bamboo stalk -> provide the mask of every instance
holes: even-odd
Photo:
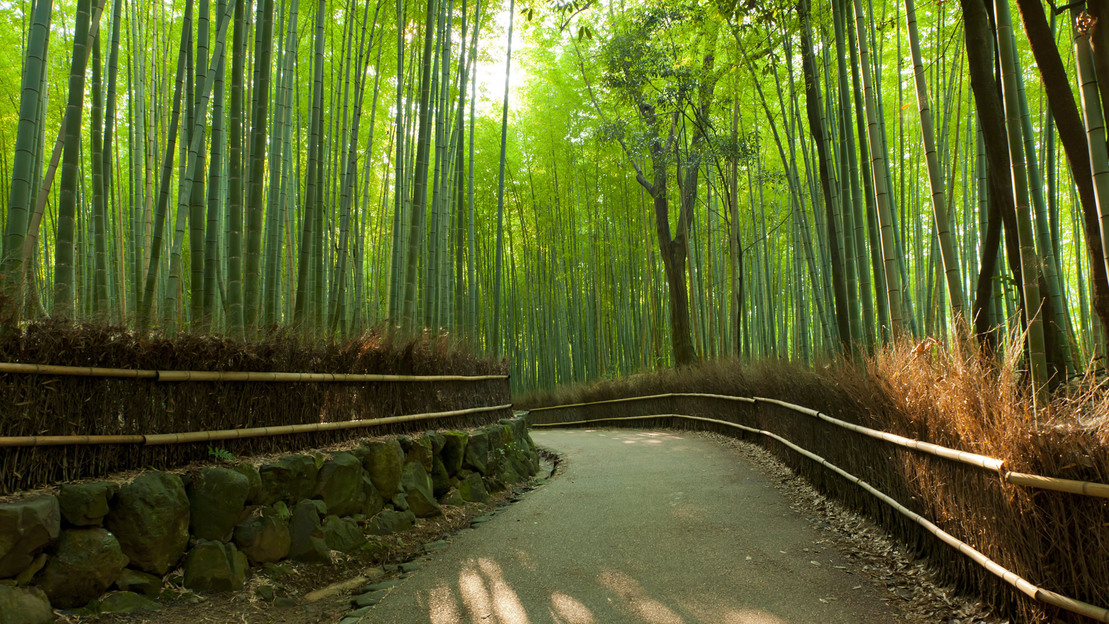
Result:
[[[940,528],[929,520],[905,507],[888,495],[856,476],[827,461],[822,457],[805,449],[774,433],[721,420],[708,418],[675,414],[661,414],[632,417],[604,418],[563,424],[580,424],[608,421],[663,418],[667,417],[705,422],[734,428],[767,436],[785,445],[791,449],[833,471],[867,491],[922,527],[930,533],[1031,598],[1109,624],[1109,609],[1083,602],[1035,585],[989,558],[973,547]]]
[[[55,375],[91,377],[113,377],[147,379],[166,382],[197,381],[291,382],[308,383],[335,382],[430,382],[508,380],[508,375],[419,375],[363,374],[301,373],[277,372],[190,371],[170,371],[68,366],[17,363],[0,363],[0,374],[7,373]]]
[[[400,423],[429,420],[509,409],[511,404],[495,406],[471,408],[458,410],[395,416],[374,419],[249,428],[200,432],[135,435],[92,435],[0,437],[0,448],[11,447],[66,446],[81,445],[137,444],[152,446],[252,438],[366,428]]]

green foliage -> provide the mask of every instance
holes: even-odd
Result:
[[[215,447],[208,445],[207,447],[207,451],[210,458],[216,461],[230,463],[238,461],[238,458],[231,452],[223,448]]]

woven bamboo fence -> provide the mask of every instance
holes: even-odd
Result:
[[[880,431],[780,400],[692,393],[669,393],[532,409],[529,416],[532,426],[607,426],[666,427],[714,431],[764,444],[821,490],[876,519],[922,555],[930,557],[948,580],[985,596],[994,606],[1010,611],[1022,621],[1109,622],[1109,562],[1105,527],[1109,527],[1109,484],[1055,478],[1007,470],[1006,461]]]
[[[113,472],[148,468],[169,469],[208,459],[215,448],[242,456],[316,448],[371,435],[393,434],[429,428],[476,427],[509,416],[509,383],[503,363],[476,359],[435,338],[397,344],[378,334],[339,344],[312,344],[287,335],[251,343],[206,336],[139,337],[125,329],[46,322],[0,336],[0,495],[68,481],[101,478]]]

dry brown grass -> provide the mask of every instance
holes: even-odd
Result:
[[[842,419],[921,440],[1004,459],[1011,470],[1104,483],[1109,482],[1109,415],[1104,388],[1092,376],[1061,390],[1036,414],[1013,353],[999,363],[984,359],[969,345],[929,343],[902,343],[880,352],[861,366],[828,364],[809,369],[778,361],[753,364],[715,362],[693,369],[642,374],[525,398],[519,403],[533,407],[675,392],[693,392],[774,398],[813,408]],[[1109,501],[1004,485],[996,474],[890,445],[766,403],[755,406],[706,399],[659,399],[534,413],[537,420],[560,421],[644,414],[679,413],[723,419],[777,433],[860,477],[1031,582],[1096,605],[1109,607]],[[750,439],[766,446],[821,490],[876,520],[935,566],[943,576],[1023,622],[1081,622],[1085,619],[1032,602],[883,504],[819,466],[775,442],[760,437]]]

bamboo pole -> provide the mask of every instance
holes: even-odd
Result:
[[[0,437],[0,448],[22,447],[127,444],[137,444],[152,446],[229,440],[366,428],[392,424],[429,420],[509,409],[511,404],[472,408],[458,410],[395,416],[374,419],[249,428],[200,432],[135,435],[92,435]]]
[[[792,404],[780,400],[755,397],[756,401],[773,403],[789,409],[815,417],[845,429],[898,445],[989,470],[1002,472],[1004,468],[1004,460],[958,450],[927,442],[917,440],[857,425],[831,417],[812,409]]]
[[[508,380],[508,375],[411,375],[265,372],[201,371],[172,371],[66,366],[18,363],[0,363],[0,373],[35,374],[69,376],[151,379],[164,382],[196,381],[281,382],[314,383],[339,382],[430,382]]]
[[[583,424],[596,422],[672,418],[705,422],[738,429],[772,438],[800,454],[835,472],[873,495],[918,524],[927,531],[1021,592],[1033,599],[1109,624],[1109,609],[1080,601],[1035,585],[989,558],[973,547],[940,528],[929,520],[905,507],[888,495],[861,479],[831,463],[822,457],[803,448],[772,432],[716,419],[676,414],[660,414],[632,417],[618,417],[557,424]],[[551,424],[531,426],[555,426]]]
[[[111,377],[156,379],[158,375],[157,371],[112,368],[80,367],[16,363],[0,363],[0,373],[34,374],[92,377]]]

